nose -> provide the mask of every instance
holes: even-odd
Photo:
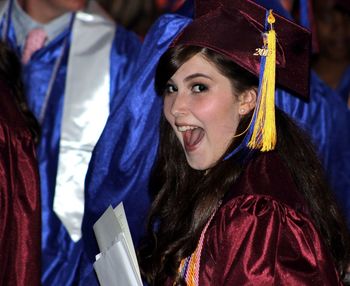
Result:
[[[178,117],[186,114],[188,109],[188,104],[187,95],[184,93],[182,93],[178,92],[177,94],[172,97],[169,108],[170,108],[170,112],[174,117]]]

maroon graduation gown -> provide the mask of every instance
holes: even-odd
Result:
[[[13,97],[10,91],[4,83],[0,81],[0,197],[0,285],[4,285],[9,286],[40,285],[40,254],[41,220],[39,188],[39,179],[35,154],[35,150],[31,135],[22,116],[14,103]]]
[[[217,286],[224,285],[313,285],[342,285],[333,262],[318,232],[315,228],[308,214],[308,208],[302,196],[297,192],[296,187],[289,173],[276,152],[270,152],[260,156],[249,163],[246,169],[232,190],[226,197],[210,223],[204,237],[199,270],[199,286],[213,285]],[[170,278],[167,284],[172,285]]]

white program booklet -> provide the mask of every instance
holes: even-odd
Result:
[[[94,268],[97,274],[101,286],[142,286],[142,282],[139,269],[135,251],[130,232],[125,213],[124,208],[121,202],[114,210],[110,205],[104,213],[93,226],[94,231],[100,252],[96,257]]]

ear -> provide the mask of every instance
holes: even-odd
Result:
[[[256,105],[257,94],[257,90],[256,88],[252,88],[250,89],[245,91],[241,94],[239,96],[239,115],[243,116],[244,115],[248,114],[250,111],[254,109]]]

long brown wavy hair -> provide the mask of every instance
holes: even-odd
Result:
[[[145,243],[139,251],[140,265],[143,276],[150,285],[163,285],[168,277],[173,277],[177,285],[185,284],[178,275],[178,268],[181,260],[193,252],[197,244],[201,231],[216,208],[219,202],[230,189],[242,172],[247,154],[246,149],[225,160],[225,156],[239,144],[241,139],[235,139],[217,164],[207,172],[192,169],[188,164],[182,148],[170,125],[163,116],[160,127],[160,143],[158,153],[151,180],[151,188],[155,191],[148,222],[148,236]],[[339,273],[343,275],[349,261],[349,234],[345,222],[334,201],[324,176],[322,167],[309,140],[283,112],[277,109],[276,117],[278,141],[276,150],[290,171],[299,191],[307,201],[311,216],[337,266]],[[245,90],[258,86],[257,78],[223,56],[205,48],[190,46],[178,46],[168,50],[162,57],[157,67],[155,85],[158,94],[162,96],[167,82],[180,66],[193,56],[199,53],[216,66],[220,72],[231,80],[234,93],[239,94]],[[237,132],[241,132],[248,126],[252,113],[241,119]],[[249,154],[254,156],[259,154]]]
[[[21,69],[21,65],[19,60],[16,54],[10,48],[7,43],[0,41],[0,79],[5,82],[10,89],[15,103],[18,109],[22,115],[32,135],[35,144],[38,144],[40,135],[40,128],[39,124],[34,116],[30,110],[29,110],[25,96],[24,87],[22,81]]]

